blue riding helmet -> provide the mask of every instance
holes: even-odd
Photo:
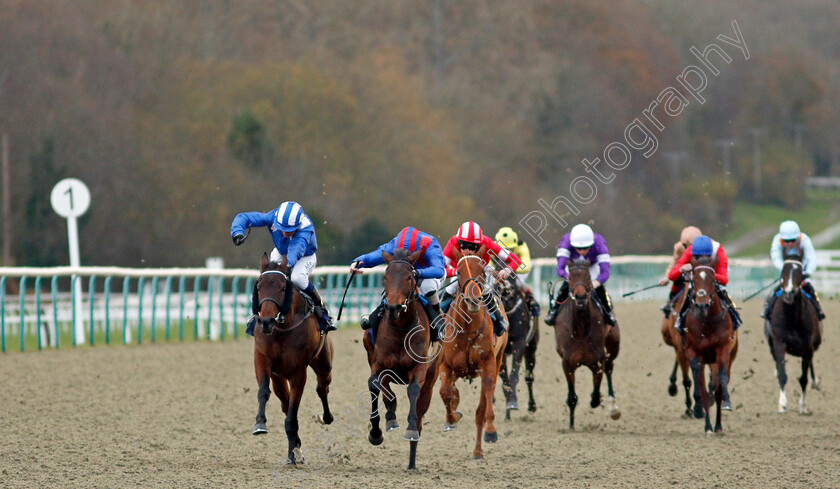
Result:
[[[712,241],[708,236],[702,235],[694,239],[691,248],[691,252],[692,256],[712,255],[713,247]]]
[[[288,232],[296,231],[301,226],[301,218],[303,214],[302,207],[297,203],[292,201],[288,201],[281,204],[278,209],[276,218],[277,224],[281,231]]]

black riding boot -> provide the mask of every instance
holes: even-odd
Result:
[[[826,317],[819,301],[816,293],[813,287],[810,282],[805,282],[802,286],[803,291],[810,295],[810,299],[814,305],[817,313],[820,320],[824,320]]]
[[[676,294],[673,290],[669,292],[669,296],[667,301],[665,305],[664,305],[659,309],[663,312],[665,319],[668,319],[670,315],[673,311],[673,300]]]
[[[534,296],[532,291],[529,291],[523,295],[525,295],[525,300],[532,318],[538,318],[541,313],[541,309],[539,304],[536,300]]]
[[[440,316],[441,312],[440,303],[432,305],[429,301],[424,305],[424,309],[428,317],[430,325],[430,336],[431,342],[435,342],[439,340],[439,331],[435,320]]]
[[[676,321],[674,326],[680,335],[685,335],[685,317],[690,306],[689,305],[690,301],[688,297],[686,297],[682,305],[680,310]]]
[[[557,297],[553,300],[551,302],[548,314],[544,321],[548,326],[554,327],[557,316],[560,308],[560,304],[568,298],[569,288],[568,282],[564,282],[561,287],[560,291],[558,293]]]
[[[604,317],[606,323],[611,326],[617,326],[617,321],[614,314],[612,305],[609,297],[604,286],[600,285],[595,291],[598,299],[605,312]]]
[[[323,304],[322,299],[319,293],[311,282],[305,291],[312,299],[314,307],[314,312],[319,321],[320,329],[322,333],[326,333],[330,331],[335,331],[337,328],[332,323],[332,319],[325,305]]]
[[[371,328],[377,326],[383,315],[384,311],[384,305],[381,301],[374,310],[368,315],[362,317],[360,324],[362,329],[366,330]]]
[[[737,311],[735,306],[731,298],[726,290],[722,288],[717,288],[717,294],[724,306],[728,311],[732,319],[733,333],[738,329],[742,322],[740,315]]]
[[[769,321],[772,310],[778,297],[777,293],[781,290],[781,286],[777,285],[766,298],[763,311],[759,316]]]
[[[252,293],[252,308],[251,310],[252,314],[246,320],[246,334],[252,336],[254,335],[254,331],[257,317],[259,313],[258,291],[256,282],[255,281]]]
[[[439,299],[439,305],[442,313],[446,313],[451,305],[454,299],[454,295],[450,294],[444,288],[444,290]]]

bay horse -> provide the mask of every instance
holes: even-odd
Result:
[[[668,318],[662,318],[661,331],[662,337],[665,344],[674,348],[676,357],[672,371],[669,380],[668,394],[674,398],[678,393],[678,389],[676,383],[678,366],[682,373],[682,383],[685,393],[685,401],[686,409],[683,417],[690,418],[693,416],[691,390],[692,384],[689,373],[690,373],[689,361],[685,351],[685,343],[675,327],[675,323],[682,308],[687,295],[688,286],[686,283],[674,302],[672,310]],[[702,417],[702,411],[700,411],[698,417]]]
[[[280,399],[282,409],[285,414],[285,429],[288,441],[288,464],[295,464],[295,449],[300,449],[301,443],[298,433],[298,412],[307,377],[307,367],[312,367],[317,379],[316,391],[322,403],[323,413],[317,417],[322,424],[330,424],[333,420],[328,401],[333,355],[332,339],[321,332],[312,305],[290,281],[286,256],[281,263],[270,262],[267,254],[263,252],[260,268],[260,275],[256,285],[259,311],[254,336],[254,362],[256,377],[259,386],[258,395],[259,406],[253,431],[254,436],[267,433],[265,407],[270,397],[269,378],[273,384],[275,395]]]
[[[683,338],[685,353],[689,361],[695,386],[694,395],[694,414],[696,418],[705,417],[705,432],[710,435],[722,431],[721,417],[723,400],[728,398],[728,385],[732,362],[737,351],[737,336],[733,331],[732,319],[717,294],[715,274],[715,268],[709,265],[713,262],[711,257],[691,258],[692,269],[690,277],[687,282],[689,288],[685,300],[689,300],[691,305],[685,317],[685,334]],[[714,432],[710,420],[711,398],[705,381],[704,370],[707,364],[710,369],[710,388],[714,393],[716,409]]]
[[[496,305],[485,293],[485,266],[481,258],[485,250],[483,245],[475,254],[468,252],[454,254],[457,261],[458,292],[446,315],[446,327],[440,358],[440,395],[446,410],[446,420],[443,430],[448,431],[455,430],[462,414],[456,410],[460,400],[459,390],[455,386],[455,380],[481,378],[481,392],[475,418],[477,432],[473,458],[480,459],[484,457],[482,446],[482,432],[487,443],[495,443],[498,439],[498,433],[494,424],[493,396],[508,337],[507,331],[496,339],[490,309]],[[496,310],[495,314],[504,314],[504,310]]]
[[[387,265],[384,276],[385,294],[385,312],[374,343],[371,333],[365,333],[363,343],[368,355],[370,370],[368,385],[371,398],[371,407],[369,440],[372,445],[381,445],[385,439],[380,428],[378,405],[380,393],[386,406],[386,431],[393,431],[399,427],[396,418],[396,399],[390,388],[391,381],[406,385],[409,403],[408,425],[403,438],[410,442],[409,469],[416,469],[416,452],[422,429],[423,417],[430,406],[438,365],[437,355],[429,355],[431,332],[428,318],[420,302],[414,265],[424,252],[422,248],[411,254],[403,248],[397,248],[393,256],[384,251],[382,255]]]
[[[813,377],[813,355],[820,346],[822,337],[822,324],[812,303],[805,297],[802,289],[803,279],[803,269],[801,259],[785,259],[781,273],[782,287],[780,292],[782,300],[776,300],[769,321],[765,320],[765,333],[771,353],[776,364],[780,390],[778,412],[783,413],[787,411],[787,401],[785,393],[787,378],[785,367],[785,353],[802,358],[802,374],[799,380],[801,391],[799,410],[801,414],[808,414],[805,398],[808,381],[808,372],[810,368]]]
[[[589,261],[584,258],[578,258],[569,265],[569,298],[563,302],[554,326],[556,343],[556,349],[562,360],[562,364],[568,387],[567,404],[570,411],[569,429],[574,431],[574,411],[578,400],[575,390],[575,370],[582,365],[587,366],[593,373],[593,389],[590,406],[594,408],[601,405],[600,385],[604,373],[607,377],[609,417],[618,420],[621,414],[616,402],[612,379],[614,363],[619,353],[620,341],[620,333],[618,325],[611,327],[605,323],[602,313],[597,304],[591,281]]]
[[[539,339],[539,319],[531,316],[525,297],[516,285],[512,276],[507,279],[496,283],[495,288],[499,294],[509,322],[508,339],[499,373],[506,399],[506,412],[505,419],[510,420],[510,411],[519,409],[517,398],[517,387],[519,379],[519,371],[524,358],[525,364],[525,378],[529,394],[528,411],[535,412],[537,407],[533,394],[534,373],[536,352]],[[510,373],[508,376],[507,361],[508,356],[512,356]]]

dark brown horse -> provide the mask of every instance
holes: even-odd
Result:
[[[282,410],[286,414],[285,429],[288,440],[288,464],[295,464],[295,449],[302,445],[298,434],[298,411],[307,377],[307,367],[311,367],[317,376],[317,393],[322,403],[323,413],[318,417],[322,423],[329,424],[334,420],[328,405],[328,394],[332,368],[333,346],[330,337],[321,334],[317,318],[312,312],[312,306],[292,284],[288,277],[287,261],[284,256],[282,263],[269,262],[268,255],[264,253],[261,260],[260,275],[256,285],[259,304],[259,314],[254,334],[254,362],[257,381],[259,386],[258,397],[259,406],[253,431],[254,435],[267,433],[265,407],[270,396],[269,379],[273,382],[274,392],[281,402]]]
[[[556,350],[562,359],[562,364],[568,386],[567,404],[570,411],[569,429],[574,431],[574,411],[578,400],[575,390],[575,370],[582,365],[587,366],[593,373],[593,390],[590,404],[592,408],[600,406],[601,402],[600,386],[603,374],[607,375],[609,416],[613,419],[618,419],[621,413],[616,403],[612,379],[614,362],[618,355],[620,343],[620,333],[618,325],[611,327],[605,323],[601,312],[597,305],[589,271],[590,265],[587,259],[579,258],[569,265],[569,298],[562,305],[555,323]]]
[[[537,408],[533,393],[534,374],[536,351],[539,338],[539,318],[531,317],[525,296],[515,284],[513,276],[503,281],[496,282],[495,288],[500,297],[509,321],[508,340],[499,374],[506,399],[506,412],[505,419],[510,419],[510,411],[519,409],[517,398],[517,387],[519,379],[519,371],[524,358],[525,364],[525,378],[528,390],[529,399],[528,408],[529,412],[535,412]],[[508,375],[507,362],[507,356],[512,356],[510,375]]]
[[[673,369],[669,379],[668,393],[673,397],[677,395],[678,391],[676,383],[678,366],[682,373],[682,383],[685,393],[685,401],[686,409],[684,415],[687,419],[692,417],[692,408],[691,383],[689,362],[685,352],[685,343],[680,335],[675,328],[675,322],[686,298],[687,286],[678,295],[673,305],[671,313],[668,318],[662,318],[661,333],[665,344],[674,348],[676,356]],[[702,417],[702,410],[698,410],[699,417]]]
[[[685,353],[689,361],[695,385],[695,397],[694,415],[699,418],[701,414],[705,417],[705,431],[710,435],[722,431],[721,417],[723,400],[728,398],[728,385],[732,361],[737,348],[737,337],[733,332],[730,314],[717,295],[715,272],[711,259],[692,257],[691,263],[693,267],[688,284],[687,299],[691,305],[685,317]],[[714,392],[717,409],[714,432],[710,420],[711,398],[705,381],[704,370],[707,364],[710,368],[710,389]]]
[[[459,291],[446,315],[446,328],[440,362],[441,395],[446,411],[445,431],[456,429],[460,416],[457,409],[460,398],[455,382],[459,379],[481,378],[481,394],[475,416],[477,435],[472,458],[478,459],[483,458],[482,433],[486,442],[493,443],[499,439],[494,423],[493,395],[507,340],[507,332],[495,339],[489,308],[495,308],[495,303],[484,295],[485,272],[481,257],[485,251],[483,247],[475,254],[467,252],[457,260]],[[504,311],[498,310],[494,314],[504,314]]]
[[[801,260],[788,259],[784,263],[781,274],[782,279],[781,300],[776,301],[772,310],[769,321],[765,321],[765,333],[771,353],[776,363],[778,380],[780,389],[778,412],[782,413],[787,411],[787,401],[785,393],[787,378],[785,367],[785,353],[802,358],[802,374],[799,380],[801,391],[799,406],[800,413],[804,414],[808,412],[805,399],[809,367],[813,375],[813,355],[821,344],[822,324],[811,301],[804,297],[805,293],[802,289],[803,279],[803,269]]]
[[[386,430],[391,431],[399,427],[395,419],[396,399],[390,388],[391,382],[407,385],[409,404],[408,425],[403,437],[410,442],[409,469],[415,469],[417,445],[421,435],[423,417],[429,407],[434,386],[437,376],[437,355],[429,355],[430,343],[430,325],[418,295],[414,263],[424,254],[422,249],[410,254],[404,248],[397,248],[394,255],[382,252],[387,266],[384,277],[385,287],[385,313],[374,344],[369,334],[364,334],[364,345],[367,352],[371,373],[368,382],[371,399],[371,428],[369,434],[370,443],[377,446],[384,442],[384,437],[379,425],[380,419],[378,408],[379,394],[383,394],[386,410]]]

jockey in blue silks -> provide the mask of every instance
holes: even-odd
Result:
[[[239,245],[245,240],[245,230],[252,227],[268,227],[274,246],[270,256],[271,261],[280,263],[285,256],[290,272],[289,280],[312,299],[322,332],[328,332],[336,329],[319,293],[309,278],[317,262],[316,255],[317,243],[314,225],[297,202],[288,201],[282,203],[278,208],[266,213],[256,212],[239,213],[233,220],[230,231],[234,244]],[[252,296],[252,316],[248,318],[246,333],[252,336],[258,313],[256,283]]]
[[[798,224],[794,221],[785,221],[780,224],[779,233],[774,236],[770,250],[771,260],[780,273],[787,258],[801,259],[804,279],[802,289],[814,305],[820,320],[825,319],[825,315],[812,284],[808,278],[816,271],[817,265],[816,252],[809,236],[801,231]],[[774,305],[777,298],[781,293],[781,281],[765,300],[765,308],[760,317],[769,320]]]
[[[360,256],[353,260],[350,267],[351,273],[362,273],[362,268],[370,268],[385,263],[382,252],[393,255],[397,248],[403,248],[411,253],[421,249],[425,251],[415,265],[418,291],[422,298],[421,302],[432,326],[431,331],[431,341],[438,341],[438,330],[435,326],[435,321],[441,313],[439,299],[437,291],[445,274],[444,259],[441,246],[436,238],[413,227],[406,227],[392,240],[380,246],[376,250]],[[383,302],[381,302],[370,315],[362,319],[361,325],[363,329],[374,328],[374,335],[384,312]]]

